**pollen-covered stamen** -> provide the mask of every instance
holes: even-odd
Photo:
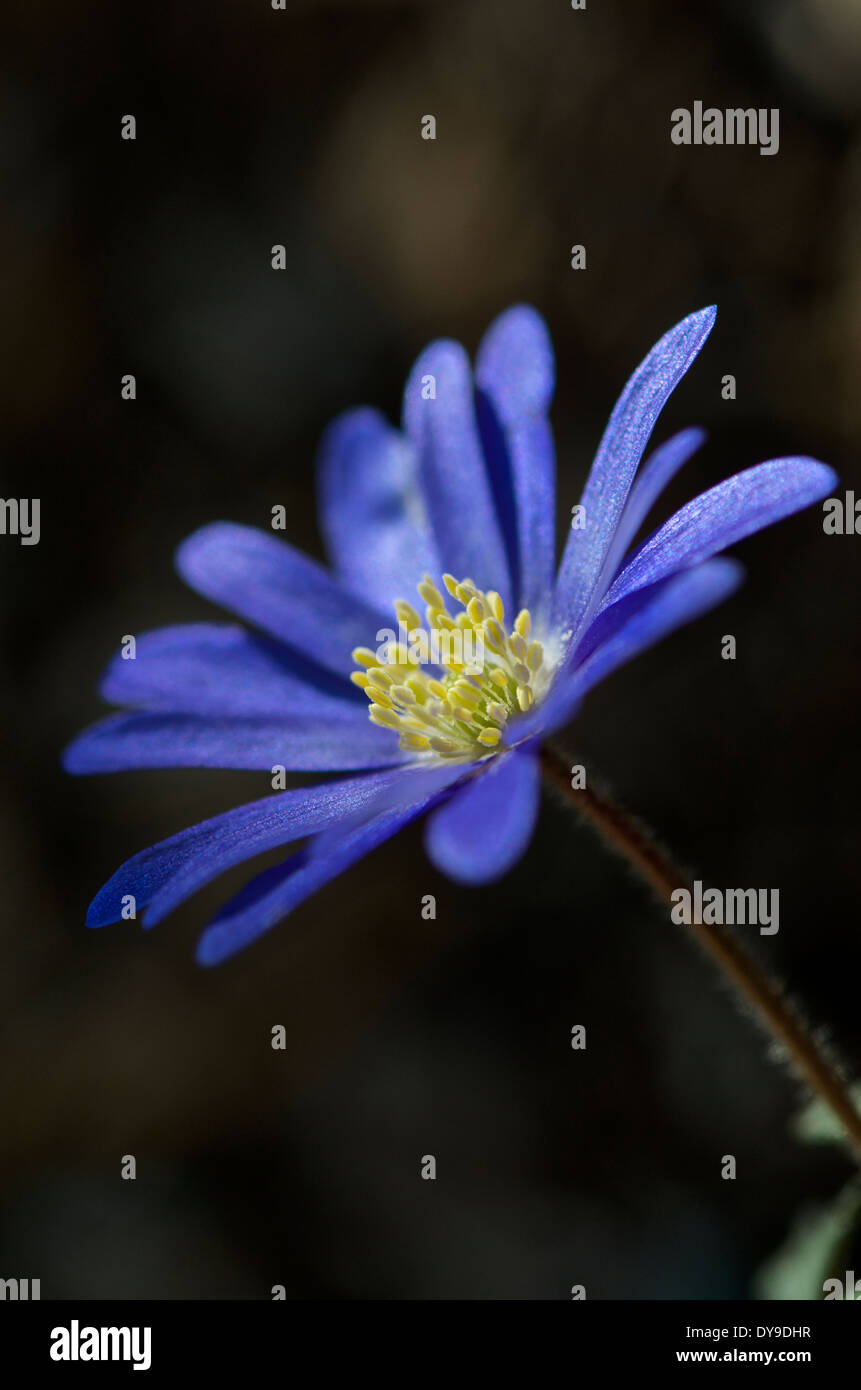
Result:
[[[394,603],[402,637],[378,653],[359,647],[352,654],[359,668],[350,677],[366,694],[370,702],[369,717],[374,723],[398,732],[403,750],[448,758],[474,759],[486,755],[499,744],[508,720],[531,708],[544,689],[548,675],[541,643],[531,639],[532,621],[526,608],[518,614],[511,632],[506,631],[503,601],[497,591],[480,591],[472,579],[443,574],[443,587],[463,611],[451,614],[442,591],[427,574],[416,588],[426,607],[424,624],[415,608],[403,598]]]

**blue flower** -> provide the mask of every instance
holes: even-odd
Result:
[[[639,465],[660,410],[699,352],[715,320],[713,307],[690,315],[660,340],[631,377],[611,415],[556,571],[554,445],[548,417],[555,377],[551,343],[543,320],[528,306],[515,306],[496,319],[479,348],[474,373],[461,345],[441,339],[422,352],[407,383],[400,432],[372,408],[350,411],[328,428],[319,457],[320,514],[333,568],[327,569],[269,533],[225,522],[204,527],[180,545],[178,572],[193,588],[254,626],[191,623],[139,636],[135,660],[113,659],[101,685],[106,700],[132,708],[86,730],[65,752],[65,768],[74,774],[160,767],[210,767],[356,774],[263,797],[173,836],[127,861],[98,893],[87,914],[91,927],[119,920],[130,897],[150,927],[223,871],[256,855],[303,839],[305,847],[256,878],[222,909],[199,941],[198,960],[213,965],[251,943],[320,887],[427,811],[426,849],[436,866],[461,884],[483,884],[507,872],[529,843],[538,810],[538,740],[570,722],[587,692],[622,664],[729,596],[743,575],[736,561],[713,558],[740,539],[830,494],[837,479],[828,466],[803,456],[771,460],[736,475],[687,504],[632,551],[632,543],[662,490],[704,439],[695,428],[677,433]],[[415,665],[421,635],[450,635],[455,645]],[[406,596],[417,590],[426,608],[422,617]]]

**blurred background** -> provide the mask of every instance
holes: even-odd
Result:
[[[496,887],[468,892],[439,878],[424,859],[418,827],[378,852],[238,959],[210,972],[192,962],[197,934],[251,871],[235,870],[150,934],[133,922],[87,932],[86,904],[115,867],[140,848],[268,789],[258,773],[160,772],[71,780],[58,767],[61,747],[101,710],[95,684],[123,634],[221,615],[181,586],[171,556],[185,534],[216,518],[267,526],[273,504],[287,507],[289,540],[321,557],[312,465],[321,429],[341,409],[367,401],[398,417],[401,387],[417,350],[441,333],[475,348],[486,323],[512,301],[529,300],[546,316],[556,345],[560,539],[617,393],[653,341],[687,312],[716,301],[721,312],[708,346],[662,416],[655,439],[697,422],[711,439],[669,491],[667,511],[736,470],[780,453],[809,453],[833,463],[848,489],[861,480],[861,10],[855,0],[595,3],[576,13],[566,0],[293,0],[279,13],[265,0],[191,0],[152,7],[7,1],[0,27],[3,496],[42,498],[41,544],[1,537],[4,773],[0,787],[0,1277],[41,1277],[43,1297],[267,1298],[276,1283],[295,1299],[567,1299],[576,1283],[592,1298],[742,1297],[801,1209],[831,1197],[849,1172],[840,1151],[800,1147],[787,1134],[798,1091],[686,938],[591,834],[550,799],[526,859]],[[861,1067],[857,725],[861,672],[856,602],[859,537],[824,535],[815,509],[738,547],[750,576],[741,594],[596,690],[563,746],[607,781],[707,884],[780,888],[781,932],[756,944],[852,1067]],[[669,112],[692,104],[780,108],[780,152],[672,145]],[[437,1156],[437,1182],[419,1179],[421,1155]],[[137,400],[120,400],[122,374],[136,374]],[[720,660],[723,634],[737,636],[738,660]],[[120,140],[122,115],[136,115],[137,141]],[[720,1179],[722,1155],[737,1156],[737,1181]],[[569,268],[573,243],[586,245],[587,270]],[[437,141],[420,139],[422,115],[437,117]],[[272,244],[287,247],[287,270],[270,269]],[[576,1023],[588,1027],[585,1053],[568,1045]],[[721,400],[721,377],[737,376],[737,400]],[[436,921],[420,919],[425,893],[437,895]],[[137,1157],[136,1182],[119,1178],[125,1154]],[[287,1028],[286,1051],[271,1050],[273,1024]]]

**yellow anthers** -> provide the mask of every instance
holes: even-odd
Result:
[[[377,704],[371,704],[370,716],[373,721],[388,727],[399,730],[401,722],[400,718],[393,710],[384,708]]]
[[[377,665],[378,658],[376,653],[365,647],[358,647],[351,652],[351,659],[359,665],[366,667],[372,667]]]
[[[413,732],[426,737],[428,725],[420,719],[408,715],[401,717],[400,728],[404,730]]]
[[[418,727],[426,726],[435,729],[437,716],[433,711],[426,706],[415,705],[411,708],[409,718],[405,721],[409,726]]]
[[[481,591],[471,578],[444,573],[441,586],[462,610],[449,613],[443,594],[429,574],[416,587],[426,606],[424,625],[416,608],[405,599],[395,599],[394,608],[399,626],[399,639],[392,641],[392,632],[378,634],[378,640],[386,639],[376,651],[358,646],[351,655],[359,668],[350,675],[354,684],[365,691],[370,703],[369,716],[375,725],[398,732],[400,749],[424,757],[474,760],[488,756],[501,745],[503,730],[544,695],[549,680],[541,642],[531,639],[532,623],[528,609],[520,610],[511,630],[506,632],[504,604],[498,591]]]
[[[429,630],[440,629],[451,631],[455,630],[456,624],[447,611],[439,609],[435,609],[429,606],[426,610],[426,619]],[[420,622],[416,626],[421,627]]]
[[[431,746],[431,741],[426,735],[410,732],[403,732],[400,736],[399,742],[402,749],[406,751],[427,751]]]
[[[374,666],[368,670],[368,679],[372,683],[385,688],[394,684],[394,679],[391,673],[381,666]]]
[[[487,615],[487,610],[481,599],[477,596],[470,599],[467,608],[468,615],[473,624],[477,626],[482,622]]]
[[[429,739],[429,744],[432,749],[437,752],[444,755],[451,755],[457,751],[456,746],[451,739],[440,736],[435,736]]]
[[[485,597],[490,608],[493,617],[501,623],[504,621],[504,606],[500,595],[494,591],[488,591]]]
[[[418,593],[424,599],[426,603],[437,609],[445,611],[446,606],[445,601],[439,591],[428,576],[426,575],[423,580],[418,586]]]
[[[394,605],[396,615],[401,622],[410,630],[421,627],[421,620],[416,610],[407,602],[403,600],[396,600]]]
[[[457,682],[452,693],[455,700],[459,703],[468,707],[477,708],[481,699],[481,694],[480,692],[464,682]]]

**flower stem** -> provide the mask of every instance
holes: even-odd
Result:
[[[829,1057],[784,995],[780,985],[767,975],[736,937],[722,926],[692,922],[688,930],[770,1035],[776,1041],[807,1086],[825,1102],[839,1120],[857,1157],[861,1160],[861,1117],[853,1104],[848,1087]],[[572,788],[568,762],[558,751],[544,744],[541,755],[543,775],[597,829],[605,841],[619,853],[668,906],[674,906],[672,894],[681,887],[691,892],[691,882],[632,816],[612,801],[604,792],[593,787]]]

